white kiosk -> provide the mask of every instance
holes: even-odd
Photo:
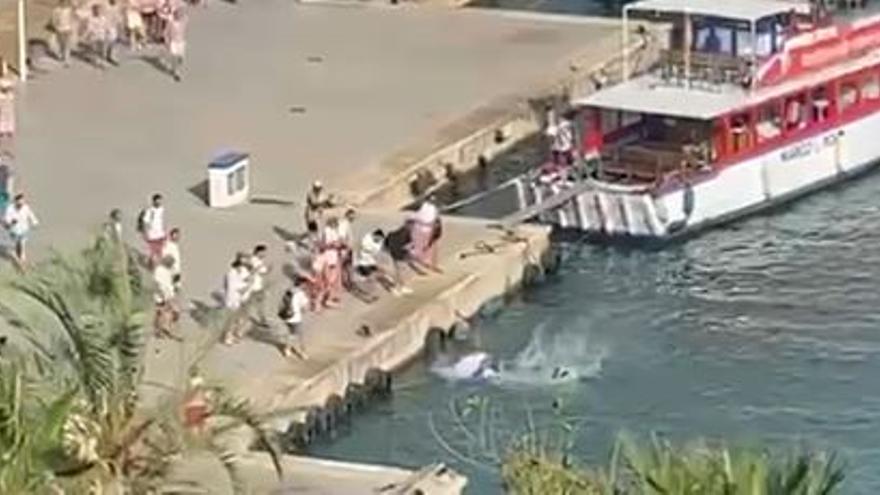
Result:
[[[246,201],[249,194],[249,154],[232,151],[221,154],[208,165],[208,203],[210,207],[221,208],[232,206]]]

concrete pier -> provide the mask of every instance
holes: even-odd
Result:
[[[365,304],[347,297],[341,310],[330,310],[306,323],[304,333],[308,360],[280,359],[274,346],[253,339],[233,347],[217,346],[211,349],[202,363],[205,373],[227,384],[266,411],[325,405],[330,396],[344,397],[349,384],[363,384],[370,369],[392,371],[419,355],[423,349],[429,332],[436,329],[446,336],[456,324],[463,324],[484,306],[518,289],[524,278],[541,271],[547,264],[549,244],[546,227],[523,226],[514,231],[514,238],[477,220],[446,219],[440,261],[445,273],[422,276],[409,274],[409,283],[415,291],[411,296],[395,297],[380,291],[381,300],[373,304]],[[159,342],[156,357],[169,365],[154,366],[147,379],[151,382],[168,383],[172,377],[166,374],[188,349]],[[392,227],[400,224],[400,215],[367,216],[361,224]],[[366,324],[374,334],[370,337],[361,337],[355,332]],[[494,252],[482,252],[477,245],[489,245]]]
[[[240,459],[241,475],[248,480],[250,493],[282,495],[286,494],[307,495],[370,494],[381,493],[392,495],[458,495],[465,487],[466,479],[440,464],[413,471],[393,467],[375,466],[295,456],[284,456],[281,462],[284,474],[280,481],[271,463],[265,455],[251,454]],[[166,493],[193,493],[192,488],[196,484],[205,490],[196,493],[208,493],[212,495],[234,495],[227,481],[227,474],[217,460],[209,456],[192,456],[183,460],[174,467],[171,481],[166,488]]]
[[[614,71],[607,58],[619,44],[617,26],[605,20],[513,15],[477,10],[342,7],[298,4],[282,0],[231,4],[216,2],[192,11],[184,82],[176,83],[162,71],[162,51],[123,55],[120,66],[101,70],[80,62],[65,70],[50,60],[39,60],[36,78],[18,89],[19,134],[15,148],[18,183],[43,223],[31,238],[35,258],[52,246],[63,249],[81,244],[114,206],[125,210],[128,241],[141,246],[133,231],[137,213],[154,191],[166,195],[167,227],[181,227],[185,296],[199,305],[209,306],[234,253],[264,242],[270,246],[273,268],[268,309],[272,317],[280,294],[288,283],[283,268],[290,260],[282,245],[286,233],[302,230],[302,199],[309,182],[319,178],[354,204],[363,205],[356,230],[399,226],[404,216],[397,209],[413,200],[408,183],[422,169],[434,174],[448,164],[460,170],[474,166],[481,155],[489,158],[538,128],[535,105],[589,83],[595,70]],[[441,256],[442,275],[411,276],[414,295],[398,298],[385,294],[373,305],[347,297],[341,309],[308,316],[305,331],[309,360],[286,359],[256,335],[235,347],[210,346],[200,365],[210,380],[222,381],[262,409],[326,407],[332,397],[344,399],[350,384],[365,384],[371,370],[391,371],[420,354],[427,340],[434,342],[485,304],[509,293],[544,264],[548,241],[545,228],[523,226],[508,234],[475,220],[446,219]],[[185,343],[151,342],[144,395],[148,399],[184,384],[187,366],[219,337],[187,317],[182,324]],[[203,201],[207,162],[226,148],[251,152],[253,192],[251,203],[226,210],[209,210]],[[373,333],[361,338],[355,331],[366,324]],[[287,419],[307,421],[301,413]]]

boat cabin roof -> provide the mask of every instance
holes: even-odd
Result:
[[[729,84],[703,88],[701,82],[693,82],[691,87],[666,83],[656,74],[648,73],[600,90],[587,97],[575,101],[574,105],[638,113],[707,120],[745,109],[771,99],[809,89],[823,84],[839,76],[855,72],[880,64],[880,48],[852,60],[827,67],[776,85],[751,91]]]
[[[805,2],[793,0],[665,0],[642,0],[626,5],[625,11],[640,11],[672,14],[676,13],[703,16],[723,18],[754,22],[767,17],[788,13],[794,10],[802,10]]]

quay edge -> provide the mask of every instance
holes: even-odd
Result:
[[[370,323],[374,335],[363,346],[339,358],[297,385],[259,405],[266,410],[311,409],[313,414],[302,412],[293,415],[291,423],[279,425],[282,436],[316,427],[307,423],[311,421],[322,421],[321,416],[342,413],[333,410],[345,404],[352,386],[387,386],[391,384],[374,384],[371,375],[378,371],[387,375],[426,353],[426,346],[434,347],[427,352],[435,352],[462,322],[474,317],[485,307],[495,305],[525,285],[533,283],[543,274],[554,270],[558,262],[551,248],[549,227],[530,225],[519,226],[514,231],[517,240],[503,241],[503,233],[491,227],[489,222],[471,219],[447,219],[447,230],[465,224],[484,227],[484,233],[475,241],[456,249],[454,256],[459,263],[467,263],[470,273],[457,277],[453,283],[427,299],[419,298],[375,315]],[[480,244],[495,246],[493,253],[478,253],[473,247]],[[474,256],[470,260],[461,256]]]

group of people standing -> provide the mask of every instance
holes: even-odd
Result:
[[[423,202],[417,212],[400,227],[387,233],[380,228],[366,232],[358,243],[354,238],[353,225],[357,215],[353,209],[347,208],[341,218],[331,214],[337,203],[326,192],[320,182],[315,182],[306,197],[305,220],[307,233],[301,246],[305,248],[307,273],[306,277],[312,296],[312,308],[318,310],[339,304],[341,293],[346,290],[368,302],[374,302],[378,297],[361,283],[375,283],[398,297],[412,292],[403,279],[401,268],[406,266],[422,276],[429,271],[441,272],[437,260],[438,241],[442,235],[442,225],[437,207],[430,198]],[[390,268],[382,260],[384,254],[390,259]]]
[[[137,220],[137,229],[146,246],[146,264],[153,274],[155,311],[154,316],[154,329],[157,337],[180,340],[174,329],[180,317],[180,301],[182,283],[181,230],[177,228],[166,229],[165,212],[162,194],[154,194],[150,199],[150,204],[139,213]],[[234,345],[243,338],[252,324],[267,328],[272,327],[266,308],[270,266],[267,261],[268,247],[264,244],[257,244],[249,253],[241,252],[237,253],[223,279],[222,305],[231,315],[221,338],[225,345]],[[294,280],[292,287],[284,292],[279,306],[278,315],[287,331],[277,340],[284,356],[297,355],[305,360],[306,356],[299,329],[305,309],[309,302],[304,289],[305,280]],[[117,238],[121,238],[121,212],[115,210],[111,213],[110,230]]]
[[[296,265],[290,286],[282,292],[275,317],[284,329],[275,339],[284,355],[306,359],[302,328],[306,313],[337,307],[346,291],[371,304],[380,297],[367,285],[376,285],[397,296],[412,293],[403,280],[401,269],[404,265],[421,275],[441,271],[437,263],[437,249],[443,231],[437,207],[431,200],[424,201],[416,212],[402,226],[387,233],[380,229],[369,230],[356,244],[354,234],[355,210],[347,207],[341,216],[332,215],[336,202],[317,181],[309,191],[305,214],[307,230],[292,246],[302,259]],[[167,228],[163,196],[155,193],[137,216],[136,229],[146,248],[142,262],[152,273],[155,309],[153,325],[156,337],[180,340],[175,328],[181,314],[181,293],[183,281],[183,259],[181,255],[181,228]],[[270,266],[268,261],[269,247],[258,243],[248,252],[240,252],[235,255],[223,279],[222,306],[230,312],[231,317],[221,339],[227,345],[235,345],[255,326],[270,329],[274,326],[267,312]],[[4,206],[3,223],[14,242],[16,262],[23,267],[26,260],[25,247],[29,233],[39,222],[22,194],[18,193]],[[105,235],[120,243],[124,241],[121,210],[113,209],[105,226]],[[9,200],[5,189],[0,191],[0,202]]]
[[[69,65],[72,52],[79,46],[84,48],[84,56],[94,65],[104,68],[106,64],[117,65],[116,52],[117,48],[124,45],[134,52],[139,52],[149,43],[164,45],[167,50],[166,68],[176,80],[180,80],[186,45],[186,14],[184,0],[61,0],[53,10],[48,27],[53,36],[57,57],[65,66]]]

